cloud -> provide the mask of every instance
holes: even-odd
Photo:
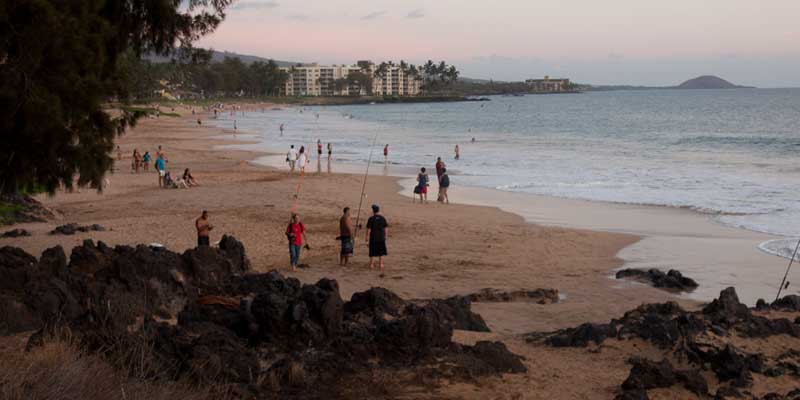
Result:
[[[237,2],[230,8],[233,10],[248,10],[250,9],[255,10],[270,9],[278,7],[279,3],[275,1],[246,0]]]
[[[370,20],[377,19],[384,16],[386,12],[384,11],[377,11],[368,14],[360,18],[363,20]]]
[[[301,14],[297,14],[293,15],[289,15],[287,18],[290,20],[297,21],[306,21],[310,19],[311,18],[307,15]]]
[[[405,18],[410,19],[417,19],[425,17],[424,10],[420,8],[417,8],[408,13],[405,17]]]

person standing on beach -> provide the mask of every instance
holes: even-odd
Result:
[[[299,215],[295,213],[292,213],[290,221],[286,231],[286,235],[289,242],[290,262],[291,270],[296,271],[299,261],[303,240],[304,239],[308,242],[305,232],[305,228],[300,219]]]
[[[343,209],[343,214],[339,221],[340,227],[340,234],[339,238],[341,242],[340,261],[340,266],[345,266],[348,262],[353,253],[353,227],[350,218],[350,210],[348,206]]]
[[[149,166],[151,159],[151,157],[148,151],[145,151],[145,152],[142,158],[143,164],[143,168],[144,172],[149,172]]]
[[[236,130],[237,130],[237,122],[235,119],[233,122],[233,129]]]
[[[441,159],[441,157],[437,157],[437,161],[435,165],[436,172],[437,176],[437,182],[439,185],[439,192],[437,196],[437,200],[438,202],[442,202],[443,200],[441,190],[441,182],[442,176],[446,167],[444,162]]]
[[[371,206],[374,215],[368,219],[366,227],[366,236],[365,241],[368,242],[370,262],[368,268],[373,269],[375,258],[378,258],[380,270],[384,271],[384,262],[383,257],[388,256],[386,241],[388,234],[388,223],[384,217],[380,214],[380,208],[376,203]]]
[[[459,146],[457,143],[455,146],[455,159],[458,160],[460,159],[460,151]]]
[[[294,147],[294,145],[290,145],[290,149],[287,153],[286,160],[288,162],[290,169],[290,173],[294,173],[296,162],[297,162],[298,154]]]
[[[437,160],[435,164],[435,168],[437,176],[437,179],[440,180],[443,172],[446,166],[444,162],[442,161],[441,157],[437,157]]]
[[[165,153],[162,149],[162,147],[160,144],[158,147],[157,154],[156,152],[157,156],[158,157],[162,158],[165,163],[169,161],[168,160],[167,157]]]
[[[318,139],[317,144],[318,156],[318,160],[321,160],[321,156],[323,151],[323,147],[322,143],[320,139]]]
[[[328,161],[330,161],[332,156],[332,152],[333,146],[331,142],[328,142],[327,145]]]
[[[448,190],[450,183],[449,177],[447,173],[446,168],[443,168],[442,173],[439,179],[439,197],[438,201],[443,202],[449,204]]]
[[[385,161],[385,164],[388,163],[389,146],[390,145],[386,144],[383,150],[384,157]]]
[[[158,186],[163,188],[164,184],[165,170],[165,163],[164,159],[162,155],[158,155],[157,160],[156,158],[155,164],[156,170],[158,174]]]
[[[279,127],[280,132],[280,136],[283,136],[284,129],[284,125],[282,122]]]
[[[209,246],[210,244],[209,234],[213,227],[209,222],[208,217],[208,212],[205,210],[203,210],[201,216],[197,218],[195,223],[197,231],[197,247]]]
[[[420,195],[420,203],[427,203],[427,188],[429,184],[429,178],[424,167],[422,167],[417,177],[418,184],[414,189],[414,193]]]

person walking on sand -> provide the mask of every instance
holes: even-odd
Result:
[[[341,242],[340,261],[340,266],[346,266],[353,253],[353,227],[350,218],[350,208],[346,206],[343,210],[343,214],[339,221],[340,233],[339,238]]]
[[[441,177],[439,179],[439,197],[438,201],[443,202],[449,204],[448,190],[450,183],[449,177],[447,173],[446,168],[443,168]]]
[[[429,178],[424,167],[422,167],[419,174],[418,173],[417,180],[418,184],[414,189],[414,193],[420,195],[420,203],[427,203],[427,188],[429,185]]]
[[[320,139],[319,138],[317,142],[318,160],[321,160],[322,152],[323,154],[323,147],[322,143]]]
[[[299,151],[298,160],[298,166],[301,174],[303,174],[305,171],[306,164],[308,160],[305,150],[304,146],[301,146]]]
[[[286,235],[289,242],[290,262],[291,270],[296,271],[299,261],[302,245],[303,247],[303,238],[308,242],[305,231],[304,223],[300,222],[300,218],[298,214],[292,213],[290,221],[286,231]],[[305,248],[309,248],[307,244]]]
[[[295,169],[296,161],[297,163],[298,154],[294,147],[294,145],[290,145],[290,148],[286,156],[286,161],[289,165],[290,169],[290,173],[294,173]]]
[[[460,149],[458,144],[456,144],[455,147],[455,159],[458,160],[460,159]]]
[[[158,186],[160,187],[164,187],[165,167],[165,163],[164,159],[160,154],[156,159],[155,163],[155,167],[158,174]]]
[[[366,227],[366,236],[364,240],[368,242],[370,263],[368,268],[373,269],[375,258],[378,258],[380,270],[384,271],[384,262],[383,258],[388,255],[386,241],[388,234],[388,223],[384,217],[380,214],[380,208],[376,203],[371,206],[374,215],[368,219]]]
[[[205,210],[203,210],[201,216],[197,218],[195,223],[197,231],[197,247],[209,246],[210,244],[209,234],[213,227],[209,222],[208,217],[208,212]]]
[[[385,165],[387,162],[388,164],[389,145],[387,144],[386,144],[383,150],[384,158]]]

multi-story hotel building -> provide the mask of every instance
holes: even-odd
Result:
[[[369,94],[368,89],[356,82],[348,82],[347,78],[351,73],[360,72],[372,78],[372,95],[379,95],[414,96],[419,94],[422,79],[420,75],[412,73],[395,64],[386,64],[382,74],[376,74],[379,68],[373,62],[360,61],[357,65],[343,66],[322,66],[315,64],[280,68],[289,75],[283,89],[282,94],[292,96],[356,96]]]
[[[532,91],[537,92],[566,92],[572,90],[569,79],[552,79],[548,76],[545,76],[544,79],[529,79],[525,81]]]

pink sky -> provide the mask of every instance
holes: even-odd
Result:
[[[338,0],[318,1],[298,0],[290,1],[240,0],[229,10],[227,19],[216,32],[200,42],[203,46],[289,61],[332,63],[351,63],[360,59],[403,59],[414,63],[443,59],[458,65],[465,76],[501,79],[523,79],[531,76],[568,74],[577,81],[600,83],[671,84],[676,80],[708,73],[715,73],[738,83],[771,86],[800,85],[800,49],[800,0],[745,1],[741,0],[573,0],[545,1],[522,0],[468,1],[442,0],[436,1]],[[625,80],[634,76],[637,81]]]

